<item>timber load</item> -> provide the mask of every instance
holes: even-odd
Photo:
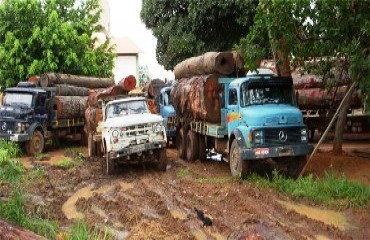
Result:
[[[55,90],[55,95],[58,96],[89,96],[89,89],[84,87],[77,87],[69,85],[63,84],[59,85],[56,85]]]
[[[174,69],[175,79],[187,78],[193,76],[201,75],[214,74],[221,74],[226,75],[233,74],[245,74],[244,64],[243,60],[239,53],[233,52],[208,52],[203,55],[197,57],[193,57],[185,60],[176,65]]]
[[[39,86],[44,87],[53,87],[58,84],[66,84],[78,87],[84,87],[92,89],[99,88],[105,88],[110,87],[114,85],[114,79],[110,78],[100,78],[84,76],[80,76],[68,74],[48,73],[46,73],[41,75],[38,82]]]
[[[298,102],[300,110],[324,109],[331,109],[329,108],[336,109],[344,97],[346,93],[348,86],[341,86],[337,88],[333,88],[330,93],[327,89],[315,88],[304,88],[295,90],[298,95]],[[361,108],[361,91],[359,90],[353,93],[351,101],[350,108]]]
[[[130,75],[126,77],[121,80],[119,80],[121,81],[117,84],[121,86],[124,91],[129,92],[134,89],[135,89],[136,85],[136,78],[132,75]]]
[[[154,98],[160,93],[161,89],[169,85],[165,83],[165,82],[160,79],[154,79],[150,81],[147,90],[148,95],[150,98]]]
[[[193,120],[201,120],[212,123],[219,123],[221,120],[221,108],[220,99],[219,95],[222,90],[218,83],[219,75],[202,75],[200,76],[196,76],[189,78],[183,78],[176,81],[175,82],[173,89],[171,92],[171,97],[173,100],[173,105],[177,113],[181,113],[181,115]]]
[[[82,96],[54,96],[51,102],[52,109],[56,112],[56,118],[59,119],[68,119],[79,118],[84,117],[84,114],[87,107],[87,101],[88,97]]]

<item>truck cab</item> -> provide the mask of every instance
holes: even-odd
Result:
[[[169,86],[161,89],[160,93],[156,96],[156,100],[157,112],[163,117],[164,121],[164,125],[166,129],[167,139],[168,139],[168,143],[175,143],[176,135],[176,130],[174,122],[175,114],[176,114],[174,108],[172,104],[172,99],[170,98],[170,94],[172,89],[173,88]]]
[[[166,133],[162,117],[156,114],[150,114],[145,97],[128,97],[110,101],[102,106],[103,112],[103,121],[99,124],[101,127],[101,138],[106,159],[107,173],[112,174],[115,170],[115,166],[119,161],[124,162],[133,162],[156,161],[159,170],[166,170],[167,162],[166,152],[165,150],[167,139]]]
[[[258,73],[251,73],[245,78],[236,79],[225,85],[226,104],[226,108],[224,117],[228,132],[230,157],[230,167],[232,172],[237,173],[241,171],[243,166],[247,164],[244,160],[271,159],[278,161],[290,157],[295,157],[287,165],[287,170],[290,175],[296,175],[299,167],[305,163],[306,155],[312,152],[312,145],[308,145],[308,130],[306,126],[303,122],[303,117],[301,111],[296,107],[293,89],[293,83],[291,78],[277,77],[265,72]]]
[[[48,124],[50,121],[51,117],[48,110],[49,110],[50,99],[53,94],[49,91],[29,86],[22,87],[15,87],[6,89],[3,104],[0,109],[0,138],[16,142],[26,143],[26,149],[28,154],[33,155],[42,152],[44,147],[44,138],[46,137]]]

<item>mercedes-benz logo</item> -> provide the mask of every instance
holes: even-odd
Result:
[[[285,142],[287,139],[287,133],[285,131],[281,130],[279,133],[279,139],[281,142]]]
[[[3,122],[1,128],[4,132],[7,128],[7,123],[5,122]]]

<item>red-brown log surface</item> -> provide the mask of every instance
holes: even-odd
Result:
[[[76,87],[71,85],[61,84],[60,85],[56,85],[55,90],[55,95],[58,96],[89,96],[89,89],[84,87]]]
[[[38,86],[39,85],[39,81],[40,77],[38,76],[32,76],[28,78],[28,82],[35,84],[35,86]]]
[[[56,115],[57,119],[61,119],[76,118],[84,117],[84,114],[87,107],[87,101],[88,97],[82,96],[54,96],[52,100],[52,109],[56,111]]]
[[[219,123],[221,119],[220,110],[220,106],[219,91],[221,90],[218,84],[218,75],[202,75],[200,76],[196,76],[189,78],[184,78],[176,81],[171,92],[171,96],[173,100],[173,104],[177,114],[181,115],[181,116],[195,120],[201,120],[212,123]]]
[[[295,90],[296,89],[309,88],[318,88],[323,87],[323,81],[321,76],[313,74],[309,74],[305,73],[303,74],[298,71],[294,71],[293,73],[292,71],[292,76]],[[336,72],[334,78],[327,79],[326,81],[326,85],[337,86],[349,85],[350,81],[350,79],[347,73],[342,73],[342,76],[338,76],[341,74],[337,72]],[[340,79],[341,78],[340,82],[338,79]]]
[[[316,109],[329,109],[330,107],[337,108],[344,97],[348,86],[340,86],[337,90],[334,98],[333,96],[335,89],[330,92],[326,89],[315,88],[303,89],[299,89],[295,91],[298,92],[298,98],[299,108],[303,110]],[[361,107],[361,91],[356,91],[352,96],[351,105],[349,105],[353,108],[357,108]],[[333,97],[335,102],[333,104]]]
[[[45,240],[47,239],[34,233],[28,230],[22,228],[14,224],[9,223],[0,219],[0,239],[8,240],[15,240],[19,239],[24,240]]]
[[[39,80],[39,83],[41,87],[52,87],[56,85],[57,84],[66,84],[75,86],[80,87],[85,87],[93,89],[94,88],[105,88],[110,87],[114,85],[114,79],[110,78],[100,78],[84,76],[80,76],[68,74],[48,73],[44,73],[46,74],[42,74]]]
[[[136,85],[136,78],[132,75],[130,75],[126,77],[121,80],[119,80],[121,81],[117,84],[120,85],[123,89],[124,90],[128,92],[134,89],[135,89]]]
[[[154,79],[152,80],[151,80],[148,86],[148,96],[152,98],[156,97],[160,92],[160,90],[164,87],[168,85],[163,81],[159,79]]]
[[[123,89],[121,85],[115,85],[113,86],[108,88],[100,89],[96,89],[90,90],[89,95],[87,102],[88,102],[88,106],[97,107],[99,98],[110,96],[124,95],[129,93]]]
[[[198,75],[211,74],[232,74],[234,71],[236,66],[234,57],[232,52],[208,52],[203,55],[197,57],[193,57],[185,60],[176,65],[174,69],[175,78],[178,79],[185,78]]]
[[[101,122],[103,118],[102,111],[102,109],[97,107],[88,107],[85,112],[85,119],[86,129],[88,133],[92,133],[96,132],[96,129],[100,120]]]

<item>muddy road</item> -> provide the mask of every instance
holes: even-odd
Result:
[[[46,177],[33,183],[29,190],[34,207],[41,206],[42,214],[56,220],[60,226],[67,228],[76,219],[83,218],[89,226],[108,231],[118,239],[284,239],[370,239],[370,206],[362,209],[331,209],[292,199],[287,195],[279,193],[271,189],[258,188],[247,181],[241,181],[230,177],[229,169],[227,163],[210,161],[189,163],[177,158],[177,151],[169,148],[166,153],[170,159],[167,172],[158,172],[152,164],[120,166],[117,174],[112,176],[104,175],[103,159],[84,159],[82,166],[66,169],[54,165],[61,159],[68,157],[74,158],[73,154],[60,150],[49,152],[47,157],[41,161],[25,157],[21,159],[27,168],[43,167]],[[358,167],[358,176],[352,171],[354,179],[369,184],[370,180],[370,159],[349,155],[344,155],[348,163]],[[316,169],[315,165],[319,160],[327,167],[344,169],[345,164],[340,165],[338,158],[330,158],[330,153],[320,153],[309,171],[324,171],[324,167]],[[208,227],[198,218],[195,208],[199,209],[213,223]],[[87,151],[81,148],[81,152]]]

